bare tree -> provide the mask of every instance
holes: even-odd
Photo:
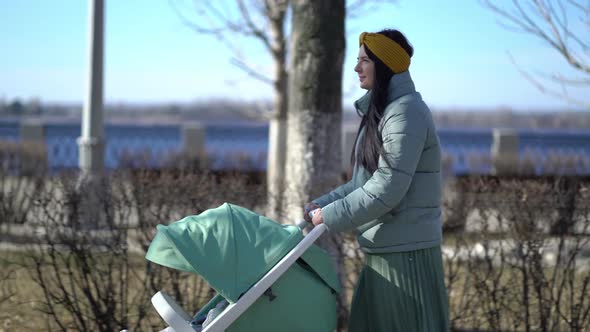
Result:
[[[196,13],[197,19],[190,18],[188,10],[179,6],[179,0],[169,0],[172,6],[183,22],[193,29],[197,33],[214,35],[233,52],[231,63],[245,72],[254,79],[272,85],[274,98],[273,103],[273,110],[268,114],[258,114],[268,118],[270,122],[267,170],[267,192],[268,202],[267,215],[272,218],[279,218],[284,216],[285,208],[283,203],[285,188],[285,165],[287,150],[287,120],[289,71],[287,61],[288,48],[290,37],[285,20],[288,15],[290,0],[228,0],[212,1],[194,0],[192,12]],[[273,63],[273,70],[272,75],[261,74],[245,56],[240,48],[235,46],[235,35],[247,37],[258,41],[261,48],[270,55]],[[378,0],[351,0],[346,3],[345,13],[350,18],[358,17],[378,7],[392,1]]]
[[[581,87],[590,87],[590,2],[578,0],[529,0],[525,1],[513,0],[511,5],[501,6],[495,1],[483,0],[484,5],[503,19],[507,28],[526,33],[540,40],[552,49],[558,52],[565,62],[578,73],[580,77],[568,77],[561,73],[533,75],[519,66],[519,70],[536,88],[545,93],[565,100],[570,103],[590,109],[590,101],[577,99],[568,94],[568,88]],[[560,89],[549,87],[550,83],[558,84]]]
[[[232,64],[249,74],[253,78],[268,84],[272,85],[274,97],[273,110],[268,116],[270,122],[269,131],[268,169],[267,178],[268,202],[268,212],[269,217],[277,218],[280,214],[282,198],[282,193],[284,189],[284,170],[286,147],[286,125],[288,100],[287,89],[288,75],[286,61],[288,35],[286,31],[285,22],[289,1],[285,0],[246,1],[242,0],[233,0],[229,1],[193,1],[197,16],[206,23],[201,23],[187,17],[174,1],[170,1],[177,13],[186,24],[191,27],[198,33],[211,34],[217,36],[234,54],[231,60]],[[257,40],[266,52],[270,54],[274,65],[272,79],[253,69],[240,50],[231,42],[232,38],[236,34]]]
[[[523,331],[583,331],[590,322],[590,270],[588,266],[590,240],[588,236],[590,228],[589,181],[582,179],[576,194],[576,203],[571,214],[572,232],[568,233],[550,234],[553,220],[562,218],[556,211],[562,209],[561,196],[570,194],[554,190],[558,178],[506,178],[473,176],[457,179],[465,184],[457,187],[464,191],[464,202],[446,202],[445,206],[459,203],[469,211],[470,216],[465,229],[447,228],[444,249],[452,328],[458,330]]]

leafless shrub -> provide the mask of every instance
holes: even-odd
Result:
[[[45,144],[34,142],[22,142],[0,141],[0,170],[7,174],[25,176],[37,175],[45,173],[47,169],[47,154]]]
[[[39,190],[45,170],[45,153],[43,145],[38,144],[26,143],[19,144],[8,142],[0,142],[0,228],[8,227],[8,225],[20,225],[27,221],[34,198],[35,193]]]
[[[587,300],[590,296],[590,235],[590,206],[588,199],[588,180],[577,178],[528,178],[503,179],[492,177],[462,179],[463,197],[469,197],[463,208],[471,212],[463,214],[470,216],[466,227],[453,233],[448,233],[444,248],[446,275],[451,307],[451,320],[454,328],[473,328],[495,330],[529,330],[550,331],[565,330],[580,331],[590,323],[590,304]]]
[[[200,277],[157,266],[142,258],[155,234],[156,224],[166,224],[220,205],[226,201],[253,209],[263,207],[265,195],[259,174],[219,173],[189,169],[141,169],[116,172],[104,177],[82,182],[73,174],[45,178],[36,198],[34,209],[37,217],[30,227],[37,231],[35,251],[31,253],[28,268],[32,278],[44,295],[37,309],[47,316],[50,328],[61,330],[87,330],[110,331],[125,328],[136,330],[149,330],[164,326],[152,308],[149,299],[157,291],[164,290],[171,294],[188,310],[199,308],[212,293]]]
[[[32,278],[42,290],[44,298],[39,310],[48,315],[59,329],[64,331],[73,329],[80,330],[112,331],[128,325],[130,274],[130,257],[127,244],[127,220],[130,212],[128,208],[121,206],[113,196],[107,179],[98,179],[85,183],[79,183],[76,177],[62,176],[48,180],[43,192],[38,196],[37,203],[41,217],[37,220],[39,233],[36,253],[31,254],[32,267],[30,271]]]

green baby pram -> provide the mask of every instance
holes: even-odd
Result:
[[[198,274],[218,293],[193,316],[189,315],[169,297],[161,292],[153,296],[152,302],[158,312],[173,330],[178,332],[211,331],[313,331],[323,332],[332,331],[336,328],[336,297],[341,288],[327,252],[312,244],[326,229],[325,225],[320,225],[304,236],[301,230],[305,223],[298,225],[282,225],[242,207],[226,203],[217,208],[206,211],[196,216],[189,216],[168,226],[157,225],[157,233],[145,255],[148,260],[167,267]]]

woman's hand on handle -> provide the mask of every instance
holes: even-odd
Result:
[[[313,203],[314,202],[310,202],[306,204],[304,208],[304,220],[311,223],[312,221],[312,219],[309,213],[312,211],[317,209],[320,208],[318,205]]]
[[[315,210],[313,210],[313,217],[311,222],[312,222],[314,226],[316,226],[323,223],[322,210],[323,209],[319,208]]]

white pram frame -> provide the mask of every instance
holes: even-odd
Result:
[[[231,304],[208,325],[201,332],[213,332],[224,331],[252,305],[267,289],[273,285],[276,280],[284,274],[327,229],[327,225],[321,224],[316,226],[286,255],[269,271],[245,293],[242,295],[236,303]],[[151,301],[156,310],[166,323],[176,332],[196,332],[190,323],[192,316],[184,311],[174,300],[160,291],[152,297]],[[297,226],[303,229],[309,224],[305,221],[301,221]]]

